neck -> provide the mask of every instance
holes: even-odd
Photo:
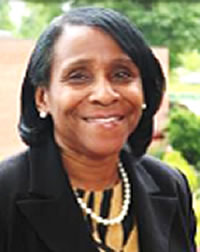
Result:
[[[91,190],[95,191],[108,189],[114,186],[119,180],[118,164],[118,160],[119,160],[117,155],[109,157],[96,160],[87,158],[80,155],[78,156],[69,151],[61,153],[64,166],[68,174],[71,183],[73,187],[85,190]]]

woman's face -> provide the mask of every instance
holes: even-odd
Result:
[[[79,155],[82,154],[92,158],[118,154],[129,135],[136,127],[141,117],[142,112],[143,94],[140,73],[137,67],[112,38],[97,28],[93,28],[85,26],[74,26],[66,25],[62,34],[56,43],[54,50],[54,56],[51,73],[50,85],[48,89],[40,88],[36,91],[36,101],[39,108],[49,113],[52,117],[54,124],[54,132],[57,143],[64,150],[70,149]]]

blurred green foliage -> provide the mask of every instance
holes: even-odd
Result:
[[[183,64],[181,64],[183,68],[188,70],[191,71],[199,71],[200,67],[200,54],[197,50],[193,50],[193,51],[182,53],[184,54],[179,55],[180,62]]]
[[[106,0],[102,1],[82,0],[75,0],[73,6],[91,4],[103,7],[107,7],[112,8],[118,10],[128,16],[136,25],[143,33],[145,37],[150,44],[154,46],[165,46],[169,48],[170,54],[170,60],[171,68],[181,64],[181,60],[177,55],[193,50],[194,48],[200,51],[200,45],[198,41],[200,40],[200,23],[199,19],[200,13],[200,3],[195,2],[179,1],[130,1],[132,0],[124,1]]]
[[[14,23],[13,25],[9,15],[10,11],[10,6],[7,0],[0,0],[0,29],[5,30],[13,30],[14,28]]]
[[[168,130],[168,137],[170,145],[175,149],[181,152],[184,158],[192,165],[198,170],[200,171],[200,121],[200,117],[196,115],[187,109],[182,107],[176,108],[175,106],[175,108],[171,110],[169,121]]]
[[[195,213],[197,220],[197,227],[196,240],[197,246],[200,246],[200,197],[198,193],[198,196],[195,197],[194,195],[194,205]]]
[[[40,3],[33,3],[31,2],[26,4],[26,7],[29,13],[29,15],[24,15],[22,18],[22,24],[19,28],[15,34],[19,37],[26,38],[38,38],[40,34],[45,28],[50,21],[56,16],[60,15],[61,11],[62,13],[61,5],[57,3],[53,2],[49,2],[48,4]]]

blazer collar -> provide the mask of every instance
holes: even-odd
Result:
[[[90,235],[86,230],[88,229],[87,225],[82,216],[82,213],[77,203],[68,178],[66,173],[64,171],[58,149],[52,138],[47,143],[42,146],[32,148],[29,153],[30,173],[29,197],[22,200],[18,200],[17,204],[22,212],[36,231],[40,238],[52,252],[80,251],[97,252]]]
[[[138,226],[140,251],[143,252],[151,251],[158,252],[169,252],[169,247],[170,233],[174,217],[176,212],[177,206],[177,199],[176,195],[164,195],[159,187],[153,178],[150,174],[141,164],[139,159],[135,159],[127,152],[123,152],[122,157],[128,168],[129,166],[129,172],[133,182],[133,197],[136,214],[136,218]]]

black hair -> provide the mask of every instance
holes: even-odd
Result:
[[[145,102],[147,107],[135,131],[129,137],[128,142],[131,147],[132,151],[135,156],[140,156],[145,153],[146,149],[150,143],[152,138],[152,133],[153,117],[160,105],[165,87],[165,79],[160,64],[145,41],[142,35],[136,27],[124,16],[113,10],[104,8],[88,7],[81,7],[72,9],[63,15],[54,19],[40,37],[31,56],[23,83],[21,97],[21,114],[19,126],[20,135],[25,143],[32,146],[37,145],[44,141],[47,135],[53,131],[53,123],[50,115],[45,119],[40,119],[36,106],[34,97],[37,86],[48,86],[50,81],[50,77],[52,61],[54,54],[54,45],[62,33],[63,29],[66,24],[73,25],[83,25],[100,28],[114,39],[126,54],[130,57],[140,70],[142,81]]]

